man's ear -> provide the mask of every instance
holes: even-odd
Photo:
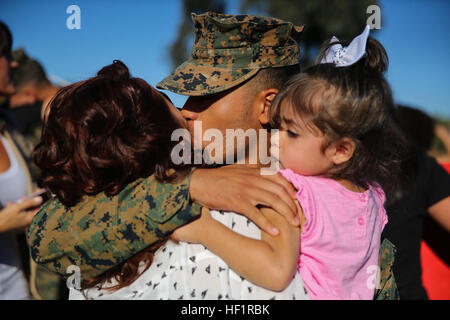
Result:
[[[356,148],[356,144],[352,139],[348,138],[345,137],[333,143],[329,148],[329,149],[331,160],[335,165],[338,165],[346,162],[350,160],[352,157]]]
[[[259,111],[258,109],[259,115],[259,120],[262,125],[266,125],[268,124],[270,119],[269,118],[270,108],[275,97],[279,90],[274,88],[269,88],[271,89],[267,89],[260,92],[260,102],[261,100]]]

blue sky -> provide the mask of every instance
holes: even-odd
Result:
[[[5,21],[12,31],[14,39],[13,48],[24,47],[29,54],[41,62],[47,71],[53,78],[58,77],[70,82],[77,81],[94,75],[99,68],[110,63],[115,59],[120,59],[128,65],[133,75],[143,78],[153,85],[170,73],[169,47],[176,35],[181,16],[181,0],[152,1],[136,0],[126,1],[50,0],[32,1],[16,0],[14,1],[0,1],[0,20]],[[382,29],[373,36],[379,39],[386,48],[390,58],[390,68],[387,75],[393,89],[396,101],[418,107],[434,115],[450,118],[450,87],[447,74],[450,69],[450,39],[449,34],[450,0],[381,0]],[[72,4],[77,4],[81,9],[81,30],[69,30],[66,26],[67,13],[66,8]],[[239,0],[229,0],[227,13],[238,14]],[[170,94],[176,105],[181,107],[186,99],[182,96]]]

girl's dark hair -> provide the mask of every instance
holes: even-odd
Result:
[[[383,75],[388,66],[388,59],[385,49],[377,40],[369,37],[366,47],[366,56],[356,63],[347,67],[338,67],[334,64],[317,64],[307,69],[289,80],[286,88],[276,96],[271,111],[271,126],[279,126],[283,115],[287,115],[290,111],[310,128],[317,127],[324,135],[327,141],[323,147],[323,151],[332,143],[346,137],[352,139],[356,146],[354,154],[350,160],[333,168],[328,177],[336,179],[346,179],[359,186],[367,188],[371,182],[378,182],[385,191],[388,199],[392,192],[397,191],[398,182],[397,178],[400,173],[400,165],[406,143],[402,135],[391,118],[391,114],[395,108],[390,87]],[[319,62],[323,55],[332,43],[323,48],[319,57]]]
[[[117,61],[101,69],[95,77],[70,85],[59,90],[50,103],[48,116],[44,124],[41,141],[34,151],[33,160],[41,170],[40,179],[42,186],[53,192],[65,206],[72,206],[78,203],[84,195],[95,195],[102,192],[109,196],[116,195],[129,183],[139,178],[153,175],[159,182],[172,182],[187,175],[189,167],[175,167],[170,159],[170,152],[175,143],[170,141],[173,130],[183,127],[181,123],[172,113],[167,103],[161,94],[142,79],[131,77],[124,63]],[[145,259],[148,269],[157,246],[143,251],[90,283],[98,283],[114,275],[119,283],[117,288],[125,286],[134,281],[139,275],[138,270],[139,262]]]

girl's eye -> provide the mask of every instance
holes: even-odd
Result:
[[[298,136],[299,135],[294,132],[290,130],[287,130],[287,132],[288,136],[294,138]]]

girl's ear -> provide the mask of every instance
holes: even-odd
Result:
[[[330,146],[331,152],[330,156],[332,161],[335,165],[338,165],[346,162],[350,160],[352,157],[356,148],[356,144],[355,143],[352,139],[348,138],[342,138]]]
[[[259,120],[262,125],[267,125],[269,122],[269,113],[271,105],[275,97],[278,92],[278,90],[274,88],[272,88],[260,92],[261,96],[261,101],[259,113]]]

